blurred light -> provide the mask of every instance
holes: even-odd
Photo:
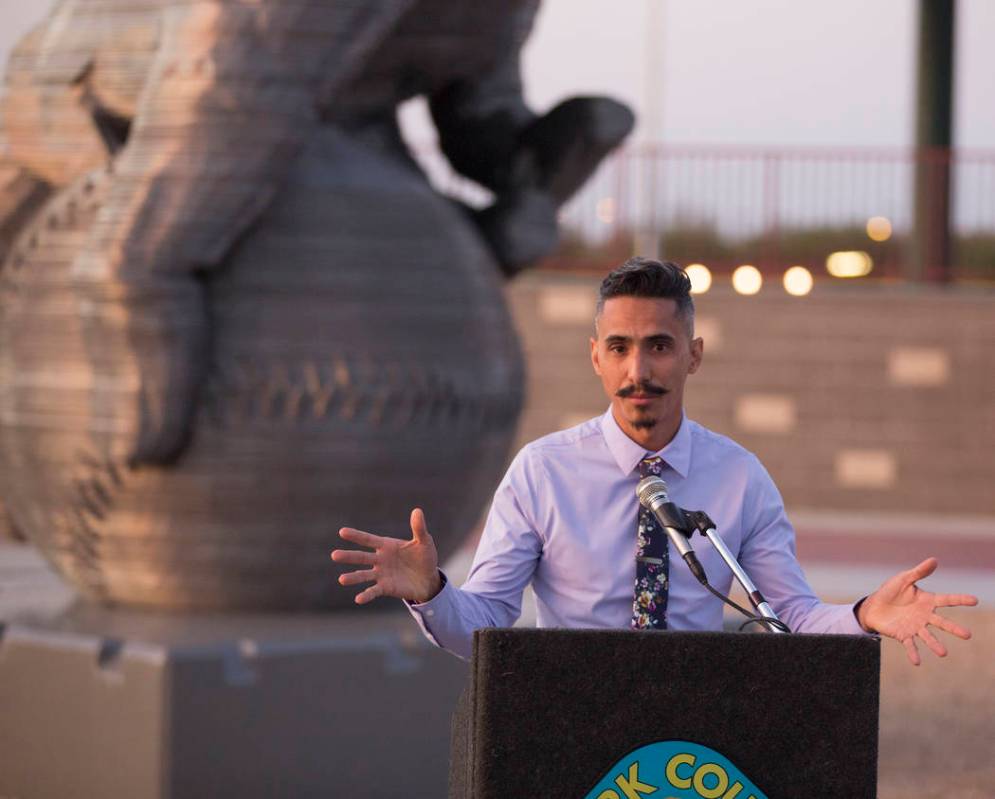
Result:
[[[616,216],[616,204],[614,198],[610,197],[604,197],[598,201],[596,208],[596,215],[599,221],[606,225],[610,225],[614,223]]]
[[[869,238],[876,242],[883,242],[889,240],[892,234],[892,226],[890,220],[885,217],[880,216],[876,216],[868,219],[866,226],[866,231]]]
[[[803,266],[791,266],[785,273],[783,277],[783,284],[786,292],[791,295],[796,296],[803,296],[808,294],[812,290],[814,281],[811,272]]]
[[[759,292],[763,283],[762,275],[756,267],[751,265],[741,265],[734,270],[732,277],[733,288],[736,292],[745,295],[753,295]]]
[[[839,251],[829,255],[826,262],[826,269],[832,276],[842,278],[852,278],[865,276],[873,270],[873,260],[869,254],[862,251]]]
[[[686,267],[685,271],[690,279],[691,283],[691,290],[692,294],[702,294],[708,291],[712,283],[712,276],[710,271],[705,265],[696,263]]]

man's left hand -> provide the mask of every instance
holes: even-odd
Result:
[[[916,642],[917,637],[939,657],[945,657],[948,651],[929,629],[929,625],[966,640],[971,637],[971,631],[936,613],[938,607],[973,606],[979,602],[975,596],[967,594],[936,594],[920,589],[915,583],[935,572],[938,564],[936,558],[928,558],[912,569],[898,573],[884,583],[872,594],[865,599],[858,609],[858,620],[865,630],[896,639],[902,643],[912,664],[918,666],[921,661]]]

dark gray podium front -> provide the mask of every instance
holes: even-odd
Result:
[[[449,799],[490,799],[537,796],[553,799],[654,799],[696,797],[707,799],[790,799],[837,796],[873,799],[876,795],[880,651],[878,638],[850,636],[559,630],[492,630],[476,633],[470,679],[454,717]]]

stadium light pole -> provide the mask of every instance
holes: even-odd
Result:
[[[912,250],[907,278],[916,281],[931,279],[948,282],[951,277],[951,253],[950,220],[954,56],[955,0],[920,0],[919,9],[914,228],[912,232]]]

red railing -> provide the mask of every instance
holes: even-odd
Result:
[[[926,247],[942,238],[942,218],[930,212],[929,203],[942,193],[949,175],[951,247],[941,256],[929,250],[924,277],[939,277],[945,259],[953,277],[995,280],[995,152],[796,148],[767,149],[688,146],[630,147],[607,162],[561,213],[563,228],[582,247],[629,239],[640,249],[655,241],[657,251],[682,261],[703,260],[721,269],[746,261],[771,270],[798,263],[821,268],[828,254],[838,250],[866,250],[875,260],[877,276],[907,276],[917,247]],[[926,185],[927,209],[921,210],[917,226],[915,191],[917,175]]]

